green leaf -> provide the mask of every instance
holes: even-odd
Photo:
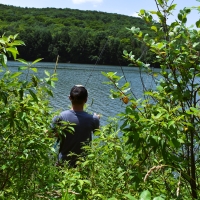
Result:
[[[199,111],[200,110],[194,107],[190,107],[190,110],[194,112],[197,112],[198,114]]]
[[[56,77],[50,79],[53,81],[58,81],[58,78]]]
[[[161,43],[157,43],[157,47],[158,49],[162,49],[164,47],[164,43],[160,42]]]
[[[124,50],[123,53],[126,57],[128,54],[127,50]]]
[[[157,31],[157,27],[156,26],[152,26],[151,29],[155,31],[156,33]]]
[[[163,17],[163,16],[161,12],[159,11],[157,11],[157,15],[161,20]]]
[[[13,38],[14,39],[16,39],[18,37],[19,33],[18,33],[14,35]]]
[[[179,143],[184,144],[184,143],[183,139],[177,139]]]
[[[192,48],[194,48],[199,45],[199,42],[194,42],[192,46],[194,47]]]
[[[175,37],[177,39],[181,37],[181,34],[179,34],[179,35]]]
[[[18,53],[18,51],[16,47],[8,47],[10,48],[6,48],[6,51],[10,52],[12,54],[14,59],[16,60],[16,56]]]
[[[7,59],[6,55],[2,54],[0,54],[0,62],[2,65],[2,66],[6,67]]]
[[[158,0],[159,5],[162,6],[164,4],[163,0]]]
[[[151,200],[151,193],[147,190],[146,190],[142,192],[140,196],[140,199],[138,200]]]
[[[19,76],[23,73],[21,72],[16,72],[12,74],[11,77],[12,78],[14,78]]]
[[[143,9],[141,9],[140,12],[141,15],[144,15],[145,14],[145,10]]]
[[[4,165],[0,168],[3,170],[7,168],[7,167],[8,166]]]
[[[177,5],[178,4],[172,4],[168,9],[167,11],[170,12],[170,11],[175,9]]]
[[[49,72],[45,70],[46,71],[44,71],[46,75],[50,77],[50,73]]]
[[[84,181],[82,180],[78,180],[79,183],[81,187],[81,189],[84,183]]]
[[[2,39],[0,39],[0,44],[6,45],[4,44],[6,44],[4,40]]]
[[[53,92],[47,88],[45,88],[46,92],[51,96],[53,97]]]
[[[15,59],[18,61],[24,64],[28,65],[28,62],[23,59]]]
[[[35,101],[38,103],[38,99],[35,93],[30,89],[29,88],[29,92]]]
[[[151,14],[157,14],[157,11],[150,11]]]
[[[161,197],[156,197],[154,198],[152,199],[154,200],[165,200]]]
[[[128,198],[130,200],[136,200],[136,198],[130,194],[125,194],[124,196]]]
[[[179,13],[178,16],[178,18],[181,22],[182,20],[182,14]]]
[[[184,12],[187,14],[189,14],[191,11],[191,9],[189,8],[184,8]]]
[[[175,124],[175,121],[173,120],[169,122],[168,125],[169,127]]]
[[[187,18],[185,16],[182,20],[183,23],[186,23],[187,22]]]
[[[153,117],[154,116],[151,116],[155,119],[159,119],[163,114],[164,113],[158,113],[157,115]]]
[[[101,199],[105,199],[104,195],[100,194],[94,194],[95,197],[100,197]]]
[[[123,172],[119,174],[118,177],[119,178],[121,178],[124,174],[126,172]]]
[[[19,40],[15,40],[14,42],[10,43],[10,45],[14,46],[25,45],[23,41]]]
[[[172,141],[173,146],[178,149],[180,146],[180,144],[177,139],[173,138]]]
[[[20,71],[20,70],[24,70],[28,69],[28,66],[21,66],[17,69]]]
[[[196,21],[196,27],[199,28],[200,28],[200,20]]]
[[[33,65],[38,62],[42,60],[44,58],[40,58],[36,59],[36,60],[32,62],[32,66]]]
[[[38,71],[37,68],[30,68],[32,71],[37,72]]]
[[[105,76],[106,77],[107,77],[107,73],[102,71],[101,70],[101,74]]]

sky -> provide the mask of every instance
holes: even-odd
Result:
[[[129,16],[137,16],[137,12],[142,9],[149,10],[156,10],[156,7],[155,0],[0,0],[0,4],[11,5],[23,7],[46,8],[46,7],[59,8],[68,8],[81,10],[85,10],[100,11],[108,13],[114,13],[121,14]],[[177,6],[173,16],[172,16],[168,19],[168,23],[170,23],[176,19],[177,19],[177,14],[179,10],[184,8],[185,7],[200,6],[200,2],[199,2],[195,0],[169,0],[169,2],[173,2],[178,5]],[[197,10],[195,11],[191,11],[193,12],[189,15],[187,25],[189,26],[195,24],[195,23],[198,19],[199,21],[200,15]]]

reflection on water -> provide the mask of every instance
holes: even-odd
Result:
[[[118,113],[124,110],[125,107],[121,100],[117,99],[109,99],[109,93],[111,86],[102,83],[108,81],[101,73],[101,71],[108,72],[110,71],[118,73],[116,74],[123,77],[123,73],[121,67],[117,66],[113,66],[91,65],[79,64],[63,63],[58,65],[57,72],[59,81],[56,84],[54,91],[54,96],[51,100],[51,104],[55,109],[60,110],[65,110],[70,106],[70,102],[68,98],[69,92],[71,88],[75,85],[80,84],[85,85],[87,81],[86,87],[89,93],[88,103],[88,111],[92,113],[96,112],[102,115],[101,120],[101,125],[105,125],[108,117],[114,117]],[[131,89],[137,98],[142,98],[142,93],[143,88],[142,86],[139,72],[137,68],[123,67],[123,70],[127,80],[131,82]],[[51,74],[54,72],[55,63],[38,63],[34,66],[38,68],[39,75],[41,78],[44,74],[44,70],[48,70]],[[153,86],[153,82],[151,77],[144,73],[142,76],[145,85],[148,89]],[[18,71],[18,66],[21,66],[21,64],[17,62],[8,62],[8,66],[14,71]],[[121,84],[126,83],[124,79],[120,81]]]

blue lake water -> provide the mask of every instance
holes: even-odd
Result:
[[[121,76],[125,75],[127,81],[131,82],[131,89],[137,98],[142,98],[143,86],[147,88],[151,88],[155,85],[153,80],[151,76],[144,73],[140,74],[138,68],[132,67],[128,67],[97,65],[76,64],[66,63],[62,63],[57,65],[58,82],[56,82],[55,89],[53,90],[54,94],[54,97],[50,99],[52,106],[57,110],[61,111],[69,108],[70,104],[68,97],[70,89],[75,85],[79,84],[84,85],[86,84],[89,94],[88,103],[88,112],[94,113],[95,112],[102,115],[101,120],[101,125],[105,125],[109,117],[113,117],[124,110],[125,106],[120,99],[112,99],[109,97],[112,86],[104,84],[102,83],[109,80],[100,73],[103,72],[117,72],[117,75]],[[44,74],[44,69],[52,73],[54,72],[55,63],[41,62],[35,65],[38,69],[39,75],[41,78]],[[8,65],[12,71],[18,71],[18,67],[23,65],[18,62],[8,62]],[[124,77],[119,83],[122,84],[126,83]],[[142,85],[141,78],[142,78],[144,86]]]

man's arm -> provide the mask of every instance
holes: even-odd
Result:
[[[94,113],[93,117],[95,125],[95,129],[99,129],[100,127],[100,115],[95,113]]]
[[[60,116],[55,116],[53,119],[51,125],[50,123],[51,130],[50,128],[51,132],[50,130],[51,134],[53,134],[54,137],[58,137],[58,133],[57,126],[59,126],[60,120]]]

